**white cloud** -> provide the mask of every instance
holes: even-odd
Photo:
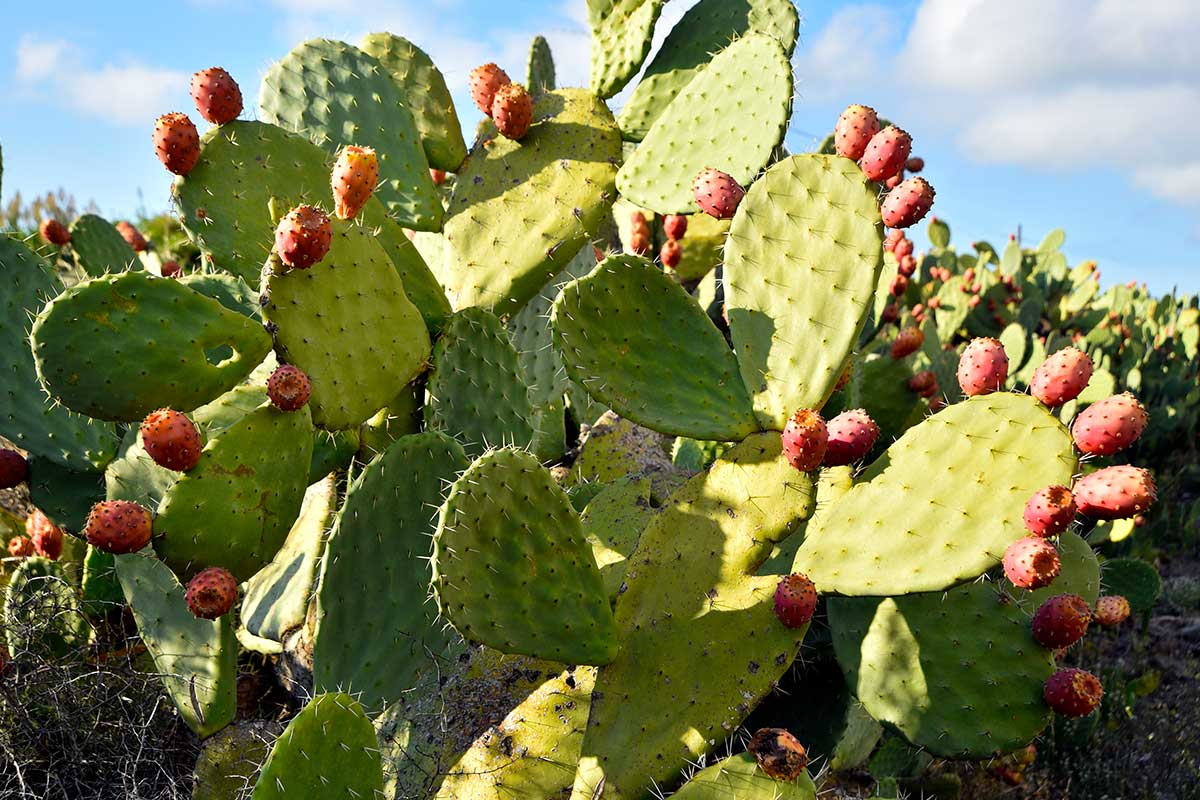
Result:
[[[1134,182],[1157,197],[1181,204],[1200,205],[1200,160],[1182,164],[1154,165],[1136,168],[1134,172]]]
[[[19,81],[26,82],[40,80],[52,74],[63,61],[69,50],[69,45],[64,39],[43,40],[36,36],[26,35],[19,40],[16,52],[17,63],[16,76]]]

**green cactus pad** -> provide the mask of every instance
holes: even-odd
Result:
[[[1049,721],[1050,713],[1042,698],[1042,684],[1055,669],[1050,652],[1036,645],[1030,633],[1028,616],[989,582],[961,586],[950,591],[913,594],[892,598],[832,598],[827,605],[836,653],[851,688],[873,717],[894,727],[912,743],[942,757],[979,759],[1021,748],[1035,738]]]
[[[316,144],[334,154],[347,144],[374,147],[379,160],[380,183],[375,193],[399,223],[416,230],[439,230],[444,213],[431,178],[414,116],[406,104],[406,92],[393,79],[387,68],[376,58],[347,43],[316,38],[299,44],[265,73],[258,97],[264,120],[309,136]]]
[[[510,445],[520,448],[527,448],[533,439],[533,411],[520,362],[504,327],[494,315],[480,308],[467,308],[450,317],[433,351],[432,366],[428,381],[428,400],[424,408],[426,427],[456,436],[473,458],[491,447]]]
[[[904,433],[922,400],[918,394],[908,389],[907,383],[914,373],[908,361],[870,354],[854,361],[849,384],[844,388],[841,396],[830,399],[830,406],[841,405],[840,409],[831,407],[824,412],[827,418],[833,417],[835,411],[862,408],[879,426],[880,432],[874,452],[882,451]],[[956,385],[957,379],[951,375],[952,385]],[[939,374],[939,385],[943,385]]]
[[[748,186],[784,137],[793,91],[791,66],[783,46],[773,38],[753,33],[738,39],[714,57],[709,65],[694,78],[662,113],[617,175],[617,188],[629,201],[662,214],[697,212],[698,208],[693,196],[693,182],[702,169],[713,168],[729,174],[742,186]]]
[[[5,588],[3,612],[3,626],[7,641],[8,656],[18,658],[32,652],[44,658],[63,658],[77,653],[86,646],[89,632],[86,619],[81,612],[75,591],[61,563],[33,555],[22,560],[10,577]]]
[[[591,45],[590,87],[595,93],[606,99],[618,93],[637,73],[648,54],[652,44],[654,28],[666,0],[587,0],[588,19],[592,34]]]
[[[998,564],[1009,544],[1024,535],[1022,516],[1026,500],[1044,486],[1069,484],[1077,464],[1069,432],[1030,396],[1001,392],[974,397],[939,412],[909,430],[864,472],[859,483],[832,508],[828,521],[818,532],[809,531],[792,570],[806,573],[821,591],[851,595],[881,595],[940,590],[974,577]]]
[[[622,585],[630,556],[635,549],[640,535],[657,511],[651,504],[651,481],[647,477],[629,476],[606,487],[587,503],[580,516],[583,533],[592,549],[593,556],[600,569],[606,592],[611,601],[615,601]]]
[[[853,161],[835,156],[806,155],[790,157],[774,165],[753,185],[735,213],[725,251],[724,286],[730,329],[743,380],[752,393],[760,425],[780,431],[797,408],[821,408],[832,392],[868,316],[883,263],[882,230],[875,188]]]
[[[787,538],[773,548],[772,554],[763,564],[759,570],[759,574],[787,574],[791,572],[796,553],[806,537],[809,531],[816,531],[824,525],[830,516],[830,511],[836,507],[836,502],[854,486],[853,468],[849,466],[824,467],[820,470],[815,489],[815,509],[812,516],[799,525]]]
[[[582,89],[565,89],[537,96],[533,106],[534,125],[519,143],[498,135],[490,121],[485,135],[461,167],[450,203],[445,229],[447,247],[444,277],[457,309],[478,304],[502,316],[516,312],[599,231],[615,197],[615,175],[621,155],[620,136],[610,112],[598,98]]]
[[[181,474],[157,465],[150,457],[143,447],[137,427],[131,427],[127,430],[117,457],[108,466],[105,472],[106,494],[108,500],[122,500],[138,503],[153,512]]]
[[[417,433],[421,430],[423,405],[425,398],[425,383],[422,376],[410,383],[383,408],[359,427],[360,439],[359,460],[368,460],[383,452],[394,442],[406,435]]]
[[[382,248],[365,227],[335,219],[333,240],[329,252],[316,266],[303,270],[278,271],[279,263],[265,279],[263,317],[274,326],[275,346],[281,361],[296,365],[308,375],[313,389],[309,402],[315,423],[331,430],[359,425],[384,406],[423,369],[430,352],[430,340],[422,318],[405,293],[404,285]]]
[[[1093,605],[1100,594],[1101,568],[1095,553],[1087,541],[1071,530],[1060,534],[1057,545],[1061,566],[1059,575],[1047,586],[1030,592],[1017,591],[1016,598],[1031,613],[1046,600],[1053,596],[1066,593],[1076,594]]]
[[[696,773],[672,796],[678,800],[817,800],[816,788],[807,770],[793,781],[781,781],[768,777],[759,767],[753,755],[743,752],[720,761]]]
[[[196,467],[181,476],[163,498],[154,526],[154,548],[159,557],[185,581],[204,568],[215,566],[226,568],[239,582],[247,580],[272,559],[283,544],[301,508],[307,482],[313,439],[312,421],[306,407],[294,412],[283,412],[268,403],[243,418],[206,443]]]
[[[109,611],[124,604],[124,596],[116,572],[115,556],[111,554],[88,545],[85,554],[81,584],[82,608],[90,617],[101,617]]]
[[[773,547],[814,511],[814,491],[810,476],[796,471],[783,459],[779,435],[765,432],[750,437],[720,457],[708,472],[695,476],[671,497],[642,534],[626,570],[626,588],[618,597],[619,656],[599,671],[574,797],[639,798],[652,783],[670,782],[682,769],[725,739],[773,687],[794,659],[807,628],[787,628],[774,616],[773,597],[780,577],[753,575]]]
[[[260,773],[251,800],[345,800],[351,798],[370,800],[382,795],[383,780],[379,749],[374,730],[361,705],[346,693],[317,694],[290,723],[276,742]]]
[[[674,26],[646,69],[640,81],[621,111],[619,123],[626,140],[641,141],[658,117],[697,74],[704,69],[714,54],[724,48],[734,39],[748,33],[760,33],[778,39],[790,58],[798,34],[799,18],[792,0],[703,0],[690,8]]]
[[[556,86],[555,65],[549,44],[543,36],[537,34],[531,42],[527,63],[526,78],[526,87],[533,95],[555,90]]]
[[[500,449],[483,455],[455,482],[442,506],[433,545],[433,587],[439,609],[466,638],[510,654],[525,654],[571,664],[606,664],[616,656],[616,631],[599,570],[566,494],[533,456],[518,450]]]
[[[134,269],[140,264],[137,254],[111,222],[93,214],[85,214],[76,219],[70,227],[71,240],[70,244],[75,264],[92,277]]]
[[[552,320],[556,341],[570,376],[596,398],[629,419],[663,433],[701,439],[737,441],[757,429],[750,399],[739,376],[737,362],[719,331],[684,290],[646,260],[635,256],[611,256],[599,264],[590,274],[565,286],[555,303]]]
[[[684,238],[680,241],[681,253],[680,263],[674,268],[675,275],[683,282],[699,280],[709,274],[723,261],[725,244],[730,226],[730,220],[719,220],[706,214],[694,214],[689,217],[687,232]],[[707,304],[702,303],[702,307],[707,308]]]
[[[428,555],[434,524],[432,509],[440,505],[448,487],[470,462],[459,443],[442,433],[429,432],[401,438],[368,465],[351,484],[326,550],[317,598],[318,612],[313,654],[314,685],[319,692],[337,687],[354,693],[368,709],[376,713],[414,688],[423,672],[445,668],[445,658],[459,638],[438,619],[436,606],[429,598]]]
[[[1134,613],[1147,614],[1152,610],[1161,592],[1162,582],[1158,572],[1152,564],[1139,558],[1119,558],[1106,561],[1102,569],[1102,581],[1105,594],[1124,596],[1128,601]]]
[[[373,33],[364,37],[360,44],[361,50],[378,59],[391,76],[400,91],[402,102],[412,114],[429,167],[450,172],[456,172],[467,154],[461,126],[452,98],[442,74],[427,54],[407,39],[390,33]]]
[[[236,711],[237,644],[229,613],[215,621],[198,619],[187,608],[184,589],[168,567],[145,551],[139,554],[122,555],[116,558],[117,573],[127,602],[132,610],[140,638],[146,645],[171,699],[187,726],[201,738],[211,734],[233,721]]]
[[[253,321],[170,279],[158,278],[142,271],[90,279],[65,291],[46,306],[33,326],[31,339],[39,376],[49,393],[70,408],[93,417],[129,422],[140,421],[150,412],[163,406],[188,411],[218,396],[244,379],[270,350],[270,337]]]
[[[227,309],[254,319],[258,319],[258,295],[246,282],[236,275],[216,273],[209,274],[201,273],[193,273],[177,278],[178,282],[203,295],[217,301]]]
[[[0,235],[0,310],[6,322],[0,329],[0,412],[0,434],[21,448],[75,470],[100,470],[114,456],[119,439],[114,425],[91,420],[47,399],[38,382],[36,367],[27,334],[30,322],[46,302],[62,290],[62,283],[54,274],[49,264],[21,241],[11,236]]]
[[[29,474],[28,483],[31,503],[42,511],[55,524],[75,534],[80,534],[92,505],[105,498],[105,483],[103,474],[95,471],[82,472],[65,467],[51,460],[31,455],[29,459]]]
[[[271,746],[283,728],[282,724],[271,720],[243,720],[227,727],[203,741],[193,772],[193,787],[190,800],[243,800],[248,789],[256,778],[261,764],[269,754]]]

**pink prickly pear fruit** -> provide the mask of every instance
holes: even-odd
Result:
[[[686,215],[666,215],[663,220],[663,230],[668,239],[679,241],[686,235],[688,224],[688,219]]]
[[[922,346],[924,339],[924,334],[919,328],[911,327],[900,331],[891,348],[891,356],[895,359],[902,359],[915,352]]]
[[[970,397],[988,393],[1002,389],[1008,376],[1009,361],[1002,344],[994,338],[975,338],[965,349],[960,359],[957,371],[957,378],[963,393]]]
[[[911,254],[907,254],[899,258],[899,267],[898,265],[899,274],[906,277],[911,277],[916,272],[916,260]]]
[[[308,402],[311,394],[311,385],[308,376],[300,369],[292,365],[281,365],[276,368],[268,379],[267,390],[268,396],[272,403],[282,411],[289,412],[298,410]]]
[[[899,307],[897,303],[892,303],[887,305],[882,313],[882,321],[885,323],[893,323],[897,321],[899,316]]]
[[[872,137],[859,160],[860,166],[869,179],[882,183],[900,171],[911,152],[912,139],[908,133],[894,126],[889,126]]]
[[[331,184],[336,216],[341,219],[351,219],[357,216],[372,195],[379,181],[379,167],[378,158],[373,148],[350,145],[341,149],[331,173]]]
[[[431,179],[435,185],[440,186],[444,184],[446,180],[447,174],[445,171],[433,168],[430,168],[429,172]]]
[[[1110,455],[1124,449],[1132,444],[1140,437],[1148,422],[1148,416],[1144,408],[1132,394],[1126,392],[1103,399],[1091,405],[1077,416],[1072,427],[1072,433],[1076,447],[1082,452],[1091,455]]]
[[[781,435],[783,454],[790,464],[801,472],[808,472],[820,466],[824,457],[828,442],[828,432],[826,424],[817,411],[803,408],[796,411],[787,422]]]
[[[630,241],[630,250],[635,254],[645,256],[651,252],[652,244],[648,233],[639,231],[635,231],[631,234]]]
[[[838,466],[847,465],[860,460],[870,452],[880,433],[879,427],[863,409],[853,409],[838,414],[827,422],[828,441],[822,464],[826,466]]]
[[[678,266],[682,258],[682,248],[679,242],[674,239],[668,239],[663,244],[660,250],[660,260],[664,267],[673,269]]]
[[[171,260],[163,263],[161,267],[161,275],[168,278],[178,276],[182,271],[182,267],[177,261]]]
[[[194,124],[187,115],[179,112],[172,112],[159,117],[156,121],[152,136],[155,152],[159,160],[169,172],[178,175],[186,175],[194,168],[200,157],[200,145],[198,132]]]
[[[1125,597],[1119,595],[1101,596],[1096,602],[1094,617],[1097,623],[1107,627],[1112,627],[1120,624],[1130,616],[1131,612],[1130,604]]]
[[[39,232],[43,240],[52,245],[61,247],[69,243],[71,238],[70,233],[66,226],[58,220],[53,218],[48,217],[41,222],[39,226]]]
[[[117,555],[137,552],[149,544],[152,533],[152,521],[150,512],[135,502],[114,500],[96,503],[90,511],[84,526],[84,536],[90,544],[100,550]]]
[[[8,489],[16,487],[27,480],[29,473],[27,459],[16,450],[4,448],[0,448],[0,489]]]
[[[907,290],[909,285],[908,277],[902,274],[897,274],[893,279],[890,288],[891,295],[895,297],[902,297]]]
[[[220,567],[209,567],[198,573],[188,584],[185,594],[185,598],[188,609],[198,618],[212,620],[219,618],[230,611],[237,599],[237,582],[231,573]]]
[[[937,393],[939,389],[936,374],[930,370],[923,370],[915,374],[908,380],[907,385],[908,389],[916,393],[920,396],[926,398],[930,397]]]
[[[899,172],[886,180],[885,184],[885,188],[889,190],[889,191],[894,189],[902,183],[905,179],[905,172],[903,167]],[[908,227],[906,226],[895,226],[898,227]]]
[[[163,408],[150,413],[140,425],[141,442],[147,453],[156,464],[165,468],[178,471],[188,471],[195,467],[200,458],[203,444],[198,428],[185,414],[168,408]]]
[[[1039,490],[1028,500],[1023,513],[1024,526],[1031,534],[1045,538],[1057,535],[1066,530],[1073,520],[1076,513],[1075,501],[1069,489],[1063,486],[1052,485]]]
[[[747,749],[755,758],[760,768],[770,778],[781,781],[795,781],[804,771],[809,761],[806,750],[795,736],[784,728],[762,728],[757,731],[749,742]]]
[[[494,63],[487,63],[472,70],[469,75],[469,87],[471,96],[481,112],[490,117],[492,113],[493,103],[497,91],[502,87],[511,83],[509,76]]]
[[[910,157],[905,164],[905,168],[909,173],[917,174],[923,171],[925,164],[922,158],[918,157]]]
[[[852,104],[842,112],[835,126],[834,135],[835,150],[838,155],[856,161],[862,158],[871,140],[880,131],[880,125],[876,111],[871,107],[859,104]]]
[[[802,573],[794,573],[784,577],[779,581],[774,596],[774,606],[776,617],[788,628],[799,628],[809,623],[813,616],[818,602],[818,594],[812,581]]]
[[[907,228],[922,220],[933,205],[936,190],[925,179],[917,177],[904,180],[889,192],[882,203],[881,210],[882,220],[886,226],[896,228]]]
[[[1073,487],[1073,494],[1079,514],[1094,519],[1120,519],[1132,517],[1148,508],[1156,499],[1156,484],[1148,470],[1126,465],[1118,465],[1104,468],[1080,478]]]
[[[533,113],[532,98],[524,86],[516,83],[510,83],[499,88],[494,95],[491,115],[500,133],[511,140],[520,140],[525,136],[531,126]]]
[[[40,555],[51,560],[57,560],[62,552],[64,535],[61,529],[52,522],[40,509],[35,508],[25,520],[25,529],[35,551]]]
[[[970,297],[967,302],[968,307],[972,309],[976,308],[980,305],[981,299],[978,295]]]
[[[883,247],[885,251],[893,252],[896,246],[901,240],[905,238],[905,233],[901,230],[890,230],[884,240]]]
[[[1043,694],[1045,700],[1052,710],[1066,717],[1082,717],[1091,713],[1099,704],[1103,695],[1102,683],[1092,673],[1076,668],[1065,668],[1057,671],[1045,682]]]
[[[632,234],[642,234],[649,237],[650,233],[649,226],[643,211],[633,211],[630,216],[630,229]]]
[[[705,169],[698,174],[693,183],[694,198],[701,210],[717,219],[732,219],[746,191],[729,175],[716,169]]]
[[[115,224],[116,229],[135,252],[141,252],[146,250],[148,246],[148,242],[137,228],[127,221],[122,220]]]
[[[237,83],[227,71],[219,67],[213,67],[194,73],[191,82],[191,91],[192,97],[201,116],[210,123],[221,125],[236,119],[243,109],[243,100],[241,90]]]
[[[19,535],[10,539],[7,545],[7,549],[10,556],[16,558],[27,558],[33,555],[35,551],[32,540],[27,536]]]
[[[965,284],[970,284],[974,282],[976,275],[975,268],[968,268],[963,275],[963,280]]]
[[[933,297],[928,300],[928,308],[932,309],[936,309],[940,308],[941,304],[940,298],[936,296]]]
[[[1060,558],[1053,545],[1040,537],[1030,536],[1019,539],[1008,546],[1003,557],[1003,566],[1005,574],[1015,586],[1030,590],[1038,589],[1050,584],[1058,575],[1061,568]]]
[[[275,233],[276,248],[281,260],[286,266],[297,269],[306,269],[318,262],[327,254],[332,238],[332,228],[328,215],[317,207],[302,205],[292,209],[278,224]]]
[[[1032,632],[1034,640],[1042,646],[1051,649],[1057,649],[1069,647],[1081,639],[1087,631],[1092,615],[1088,603],[1080,596],[1073,594],[1060,594],[1047,599],[1036,611],[1032,620]]]
[[[902,260],[906,257],[911,257],[914,251],[914,246],[912,241],[904,237],[901,231],[901,237],[896,241],[892,252],[898,260]]]

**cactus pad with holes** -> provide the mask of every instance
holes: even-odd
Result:
[[[71,240],[70,245],[75,264],[91,277],[96,277],[109,273],[121,272],[140,266],[138,255],[111,222],[94,214],[84,214],[75,220],[70,227]]]

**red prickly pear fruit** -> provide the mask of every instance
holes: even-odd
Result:
[[[268,379],[267,388],[268,397],[274,405],[282,411],[289,412],[298,410],[308,402],[311,394],[311,385],[308,376],[300,369],[292,365],[281,365],[276,368]]]
[[[899,316],[899,307],[896,303],[892,303],[886,306],[881,316],[884,323],[893,323],[897,321]]]
[[[900,331],[891,348],[891,356],[895,359],[902,359],[917,351],[922,346],[924,339],[924,334],[919,328],[911,327]]]
[[[156,120],[152,136],[156,155],[167,170],[176,175],[186,175],[194,168],[200,157],[200,145],[198,132],[194,124],[187,115],[180,112],[172,112],[161,116]]]
[[[961,356],[957,371],[957,378],[963,393],[970,397],[989,393],[1002,389],[1008,376],[1009,361],[1002,344],[994,338],[976,338],[969,343]]]
[[[688,225],[688,219],[686,215],[673,215],[665,216],[662,224],[664,233],[669,239],[678,241],[682,239],[686,233]]]
[[[209,567],[196,574],[187,585],[185,596],[187,607],[195,617],[202,619],[215,620],[231,610],[237,598],[237,582],[231,573],[220,567]]]
[[[869,179],[882,183],[900,171],[911,152],[912,139],[908,133],[894,126],[889,126],[872,137],[859,160],[860,166]]]
[[[241,90],[237,83],[227,71],[218,66],[196,72],[191,78],[191,95],[201,116],[210,123],[221,125],[236,119],[243,110],[243,100]]]
[[[975,268],[968,268],[963,275],[963,280],[965,284],[970,284],[974,282],[976,275]]]
[[[1093,373],[1093,364],[1091,358],[1085,353],[1075,347],[1067,347],[1051,355],[1035,370],[1031,380],[1030,388],[1033,396],[1046,405],[1052,407],[1058,406],[1076,398],[1086,387]]]
[[[921,220],[933,205],[935,194],[934,187],[922,178],[917,177],[904,180],[894,187],[886,196],[881,207],[881,217],[886,226],[896,228],[908,228]]]
[[[1082,717],[1091,713],[1099,704],[1103,695],[1103,689],[1101,683],[1092,673],[1076,668],[1065,668],[1057,671],[1045,682],[1043,694],[1045,700],[1052,710],[1066,717]]]
[[[1107,627],[1112,627],[1120,624],[1130,616],[1131,612],[1130,604],[1125,597],[1119,595],[1101,596],[1096,602],[1094,617],[1097,623]]]
[[[700,171],[693,183],[693,192],[695,201],[704,212],[717,219],[732,219],[746,191],[729,174],[711,168]]]
[[[500,88],[511,83],[509,76],[494,63],[487,63],[472,70],[469,75],[469,87],[471,96],[481,112],[491,117],[494,98]]]
[[[39,224],[39,232],[44,241],[52,245],[61,247],[69,243],[71,238],[70,233],[66,226],[58,220],[53,218],[46,218]]]
[[[163,408],[150,413],[140,425],[141,442],[147,453],[156,464],[168,469],[185,472],[194,468],[200,459],[203,443],[198,428],[185,414],[168,408]]]
[[[883,245],[884,250],[891,252],[894,252],[896,245],[905,238],[905,233],[900,230],[890,230],[885,238]]]
[[[1025,529],[1036,536],[1045,538],[1057,535],[1066,530],[1074,519],[1076,508],[1074,499],[1069,489],[1063,486],[1052,485],[1039,490],[1028,500],[1023,513]]]
[[[1058,576],[1061,566],[1059,555],[1052,544],[1040,537],[1028,536],[1013,542],[1006,550],[1003,557],[1003,566],[1005,574],[1015,586],[1030,590],[1039,589],[1049,584]]]
[[[908,278],[902,274],[897,274],[893,279],[891,283],[890,290],[891,295],[895,297],[902,297],[908,288],[909,282]]]
[[[1131,517],[1149,507],[1156,499],[1156,484],[1148,470],[1120,464],[1099,470],[1077,480],[1073,488],[1073,495],[1080,515],[1095,519],[1121,519]]]
[[[823,460],[824,466],[843,466],[859,461],[869,453],[880,433],[879,427],[864,409],[851,409],[837,415],[827,422],[828,443]]]
[[[834,138],[835,150],[838,155],[856,161],[862,158],[871,140],[880,131],[880,125],[876,111],[867,105],[851,104],[841,114],[834,128]]]
[[[932,370],[923,370],[913,375],[907,383],[908,389],[918,394],[919,396],[927,398],[932,396],[937,393],[939,388],[936,375]]]
[[[660,260],[664,267],[673,269],[678,266],[682,258],[682,248],[679,242],[674,239],[668,239],[663,244],[660,250]]]
[[[787,422],[781,436],[783,453],[790,464],[800,472],[808,472],[815,469],[821,465],[828,444],[828,433],[826,424],[817,411],[803,408],[796,411]]]
[[[0,489],[7,489],[14,488],[28,479],[29,472],[27,459],[15,450],[0,447]]]
[[[597,246],[593,244],[593,252],[595,260],[598,263],[604,260],[606,256],[603,250]]]
[[[379,182],[379,165],[376,153],[371,147],[351,146],[342,147],[331,173],[331,184],[336,216],[341,219],[351,219],[357,216],[370,198]]]
[[[1072,427],[1072,434],[1076,446],[1081,452],[1092,455],[1110,455],[1128,447],[1140,437],[1148,422],[1148,416],[1144,408],[1132,394],[1127,392],[1108,397],[1091,405],[1077,416]]]
[[[910,157],[905,164],[905,170],[914,174],[920,173],[924,168],[925,164],[922,158],[918,157]]]
[[[444,184],[446,180],[447,174],[445,171],[439,169],[431,168],[430,167],[429,172],[431,179],[435,185],[440,186]]]
[[[902,261],[906,257],[911,258],[914,251],[914,247],[913,242],[902,235],[896,242],[892,252],[898,260]]]
[[[135,502],[114,500],[96,503],[90,511],[84,526],[84,536],[91,545],[103,551],[117,555],[137,552],[149,544],[152,533],[152,521],[150,512]]]
[[[281,260],[286,266],[297,269],[307,269],[322,259],[328,252],[332,238],[332,227],[328,216],[324,211],[312,206],[302,205],[292,209],[278,224],[275,233],[276,248]]]
[[[171,260],[163,263],[160,270],[163,277],[167,277],[168,278],[178,276],[182,271],[182,267],[177,261]]]
[[[794,573],[784,577],[779,581],[774,596],[774,606],[776,617],[788,628],[799,628],[809,623],[813,616],[818,602],[818,594],[812,581],[804,573]]]
[[[889,190],[889,191],[894,189],[902,183],[905,179],[905,172],[902,168],[897,174],[887,179],[885,183],[885,188]],[[906,226],[895,226],[898,227],[908,227]]]
[[[976,308],[981,303],[981,298],[977,295],[969,298],[967,302],[968,307],[972,309]]]
[[[522,84],[510,83],[499,88],[494,95],[491,115],[500,133],[511,140],[520,140],[526,135],[532,123],[533,108],[531,96]]]
[[[916,260],[910,253],[899,259],[899,274],[907,278],[911,277],[916,272]]]
[[[127,221],[122,220],[115,224],[116,229],[135,252],[141,252],[146,250],[148,246],[148,242],[137,228]]]
[[[1092,615],[1088,603],[1080,596],[1073,594],[1060,594],[1047,599],[1036,611],[1032,620],[1032,632],[1034,640],[1041,646],[1051,649],[1057,649],[1069,647],[1081,639],[1087,631]]]
[[[35,508],[25,520],[25,529],[35,551],[40,555],[51,560],[57,560],[62,552],[64,535],[61,529],[52,522],[40,509]]]
[[[922,303],[917,303],[912,309],[912,314],[918,317],[923,316],[925,307]]]
[[[749,742],[747,749],[755,758],[760,768],[770,778],[782,781],[794,781],[803,773],[808,763],[808,758],[805,748],[793,734],[782,728],[762,728],[757,731]]]
[[[647,237],[651,236],[648,223],[644,214],[642,211],[633,211],[630,216],[630,229],[632,234],[641,234]]]
[[[935,296],[930,298],[928,302],[928,308],[933,309],[940,308],[941,302],[939,297]]]
[[[19,535],[10,539],[7,545],[7,549],[10,556],[16,558],[26,558],[32,556],[35,551],[33,543],[29,536]]]
[[[630,249],[633,253],[641,256],[645,256],[649,254],[652,246],[649,234],[639,231],[634,231],[630,238]]]

